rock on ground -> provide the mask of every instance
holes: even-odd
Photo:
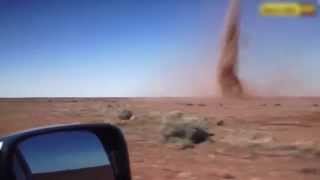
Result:
[[[133,112],[129,110],[123,110],[118,113],[118,118],[121,120],[130,120],[133,116]]]

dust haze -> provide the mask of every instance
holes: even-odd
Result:
[[[154,88],[151,96],[167,95],[172,96],[209,96],[229,98],[238,98],[274,96],[318,96],[319,94],[316,88],[310,86],[300,72],[296,72],[292,66],[283,67],[281,70],[275,71],[264,76],[264,79],[259,79],[251,73],[239,72],[241,67],[247,71],[252,71],[252,69],[244,67],[246,58],[239,58],[239,54],[243,46],[248,46],[240,42],[241,32],[240,28],[241,16],[240,0],[230,0],[221,29],[223,30],[219,35],[218,47],[211,47],[204,50],[202,55],[191,57],[195,59],[197,64],[180,63],[167,68],[166,75],[159,73],[159,78],[154,82],[152,82]],[[301,66],[297,64],[292,64],[295,66]],[[207,37],[209,42],[211,37]],[[255,67],[256,69],[265,67]]]

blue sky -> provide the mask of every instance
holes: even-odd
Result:
[[[220,35],[223,29],[223,20],[227,9],[228,1],[204,0],[189,0],[185,1],[175,0],[136,0],[108,0],[1,0],[0,5],[0,97],[63,97],[77,96],[81,97],[110,96],[172,96],[211,95],[215,94],[214,72]],[[260,89],[267,89],[276,84],[281,84],[271,91],[289,95],[312,95],[320,90],[320,80],[316,78],[319,74],[317,68],[320,64],[318,60],[320,56],[317,50],[320,45],[320,40],[316,35],[320,28],[319,17],[307,18],[272,18],[260,17],[258,13],[258,7],[262,0],[242,0],[241,22],[240,77],[251,86],[256,86]]]

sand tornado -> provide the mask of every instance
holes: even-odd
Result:
[[[225,21],[224,33],[222,37],[221,47],[218,61],[217,78],[218,83],[220,91],[223,97],[229,97],[236,98],[244,96],[244,92],[243,87],[237,73],[238,71],[238,54],[239,48],[238,50],[239,42],[239,22],[240,8],[240,4],[239,0],[230,0],[230,5]]]

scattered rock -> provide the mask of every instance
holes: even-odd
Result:
[[[222,126],[226,123],[222,120],[220,120],[216,123],[217,125],[218,126]]]
[[[195,147],[194,144],[190,143],[190,141],[183,143],[179,145],[179,149],[183,150],[187,149],[191,149]]]
[[[259,177],[254,177],[250,178],[250,180],[261,180],[261,178]]]
[[[313,107],[319,107],[319,104],[313,104]]]
[[[220,105],[218,106],[223,107],[223,104],[221,103],[218,104]]]
[[[216,158],[216,155],[212,154],[209,154],[208,157],[209,158],[213,160],[217,159]]]
[[[188,172],[182,172],[178,174],[177,177],[179,178],[183,178],[183,179],[187,178],[187,179],[191,177],[192,175],[192,173]]]
[[[268,105],[266,104],[261,104],[261,106],[265,107],[266,106]]]
[[[274,104],[274,106],[281,106],[281,104],[277,103],[278,104]]]
[[[128,110],[123,110],[119,112],[118,117],[120,120],[130,120],[131,119],[133,115],[132,111]]]
[[[189,103],[184,104],[187,106],[193,106],[195,104]]]
[[[228,173],[227,173],[223,175],[223,178],[226,179],[235,179],[235,176],[232,175]]]
[[[301,173],[306,174],[315,175],[319,175],[320,173],[320,169],[314,168],[301,168],[303,169],[299,170]]]
[[[113,105],[109,104],[106,106],[109,108],[113,108]]]
[[[198,106],[203,107],[208,106],[205,104],[198,104]]]
[[[136,116],[132,115],[129,120],[135,120],[136,118]]]
[[[209,132],[208,123],[207,119],[205,118],[194,116],[188,116],[180,112],[174,111],[163,117],[163,119],[161,123],[161,130],[162,136],[165,142],[172,143],[180,144],[182,145],[182,149],[192,148],[195,144],[199,144],[208,140],[209,140],[210,136],[213,136],[213,134]]]

